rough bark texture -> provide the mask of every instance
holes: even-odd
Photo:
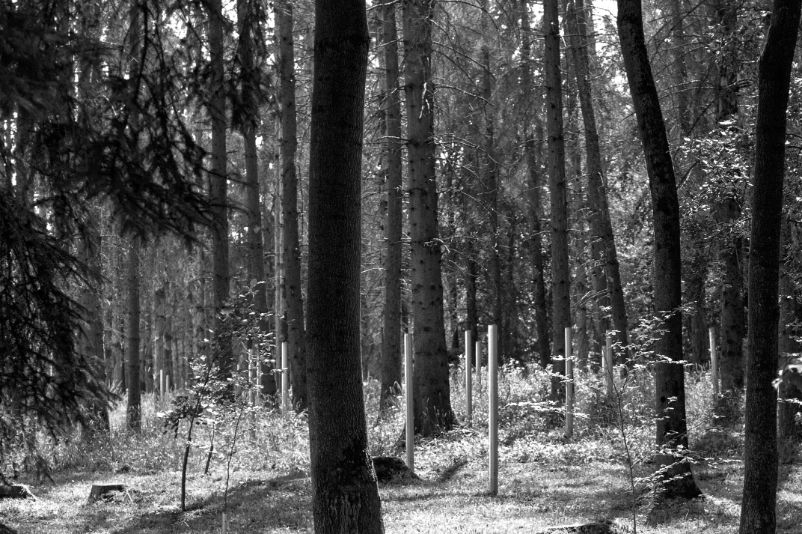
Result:
[[[367,437],[361,377],[360,346],[361,151],[362,147],[364,95],[369,40],[364,0],[346,0],[335,3],[324,0],[315,1],[314,75],[312,105],[309,210],[309,305],[307,377],[308,381],[311,472],[313,492],[313,514],[316,533],[383,533],[379,496],[373,466],[367,450]]]
[[[778,288],[781,224],[785,155],[786,113],[789,95],[790,76],[800,17],[801,0],[774,0],[769,32],[758,66],[759,95],[756,128],[754,186],[752,194],[752,219],[750,243],[748,294],[748,346],[744,458],[744,483],[740,528],[740,534],[773,533],[776,528],[777,457],[776,416],[776,391],[773,386],[778,362]]]
[[[303,299],[301,284],[301,260],[298,224],[298,190],[295,160],[297,145],[297,126],[296,122],[292,2],[287,1],[277,3],[276,16],[276,23],[279,42],[279,57],[281,136],[281,157],[282,195],[281,200],[283,224],[284,300],[290,373],[294,408],[300,412],[307,408],[307,389],[305,369],[305,341]]]
[[[387,166],[385,187],[387,196],[385,228],[385,238],[386,250],[384,259],[385,291],[383,329],[381,359],[381,390],[380,405],[383,410],[389,406],[399,392],[402,379],[401,328],[401,273],[402,251],[401,247],[402,229],[402,164],[401,139],[401,113],[399,87],[399,73],[396,14],[395,2],[387,0],[381,3],[382,41],[385,69],[384,78],[385,104],[385,146]]]
[[[637,118],[638,128],[644,150],[650,187],[654,232],[654,299],[655,313],[665,319],[663,327],[666,331],[657,342],[656,353],[664,359],[656,364],[655,388],[657,421],[656,443],[666,452],[658,457],[663,466],[661,479],[665,497],[689,498],[698,496],[700,492],[694,480],[688,463],[677,459],[678,449],[687,449],[688,442],[686,418],[682,339],[680,225],[676,181],[660,104],[646,49],[640,0],[618,0],[618,30],[627,77]]]
[[[140,320],[139,267],[139,257],[140,247],[138,238],[133,238],[129,246],[127,282],[128,286],[128,312],[126,357],[127,363],[127,425],[129,429],[137,432],[141,431],[141,400],[140,377],[140,343],[139,324]]]
[[[548,149],[548,168],[551,209],[552,295],[552,353],[561,357],[565,355],[564,336],[564,328],[571,326],[570,303],[570,270],[568,254],[567,207],[567,191],[563,126],[562,80],[560,64],[560,42],[557,0],[544,0],[545,72]],[[552,398],[561,398],[564,394],[561,380],[552,380]],[[563,375],[565,367],[564,359],[556,359],[554,365],[554,372]]]
[[[615,339],[625,345],[628,341],[627,329],[628,323],[615,242],[610,216],[602,164],[601,149],[592,96],[591,76],[586,21],[586,13],[583,0],[569,1],[566,17],[570,45],[584,129],[588,194],[587,194],[592,242],[592,248],[597,248],[604,268],[604,275],[600,289],[604,292],[599,302],[602,307],[609,307],[613,328],[619,332]]]
[[[445,337],[441,267],[441,249],[437,231],[438,204],[435,175],[435,146],[433,137],[434,87],[431,68],[433,0],[403,0],[403,13],[407,122],[409,193],[409,229],[411,245],[410,267],[412,283],[412,311],[414,327],[414,398],[415,431],[427,436],[452,428],[455,420],[450,402],[448,359]]]
[[[210,60],[210,98],[208,109],[211,119],[212,136],[211,145],[210,200],[212,207],[213,224],[212,229],[213,297],[213,305],[216,314],[214,348],[222,376],[230,376],[234,368],[233,355],[230,333],[225,331],[219,316],[229,297],[230,280],[227,205],[226,102],[226,90],[224,76],[224,56],[222,0],[209,0],[207,7]]]

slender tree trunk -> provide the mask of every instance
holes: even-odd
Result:
[[[560,64],[560,42],[557,0],[544,0],[545,69],[545,78],[547,106],[548,166],[551,208],[552,292],[552,334],[553,346],[552,353],[559,356],[554,363],[554,372],[563,375],[565,368],[564,358],[565,353],[564,336],[564,329],[571,325],[570,300],[570,270],[568,254],[567,203],[567,191],[563,126],[562,78]],[[552,379],[551,395],[553,399],[563,398],[564,392],[559,379]]]
[[[719,260],[723,266],[723,281],[721,291],[721,309],[720,317],[721,353],[720,362],[722,386],[721,390],[727,402],[731,404],[734,396],[744,388],[744,356],[742,346],[745,329],[745,312],[742,294],[743,286],[742,265],[740,255],[743,241],[734,227],[741,214],[740,206],[742,199],[739,193],[739,183],[729,183],[721,203],[717,207],[717,217],[726,228],[727,239],[719,245]],[[719,83],[717,89],[717,119],[720,124],[734,118],[738,112],[737,87],[737,51],[735,43],[737,28],[737,5],[719,0],[716,6],[716,21],[724,48],[724,53],[718,63]]]
[[[215,358],[219,365],[221,376],[230,377],[234,369],[234,360],[231,335],[223,324],[221,313],[229,297],[229,288],[230,284],[227,203],[226,104],[226,89],[224,75],[224,53],[222,0],[209,0],[207,5],[210,64],[210,99],[208,107],[212,125],[210,189],[210,199],[213,219],[212,234],[213,276],[214,282],[213,303],[216,316],[214,330]]]
[[[626,73],[637,118],[639,132],[645,155],[651,195],[654,233],[654,304],[656,313],[664,319],[664,333],[657,342],[656,353],[668,360],[658,362],[655,367],[656,424],[656,443],[671,453],[659,455],[658,461],[662,464],[660,480],[665,497],[693,498],[701,494],[692,476],[690,465],[680,455],[680,451],[687,450],[688,442],[685,403],[681,302],[681,260],[679,207],[674,170],[659,100],[646,48],[640,0],[618,0],[618,30]]]
[[[265,337],[269,330],[267,298],[267,282],[265,268],[263,230],[260,201],[260,185],[256,139],[256,134],[260,121],[257,93],[259,81],[259,75],[254,64],[253,31],[257,21],[254,13],[252,0],[237,0],[238,26],[240,36],[238,53],[243,74],[241,97],[245,113],[241,127],[244,143],[245,171],[245,206],[248,220],[247,227],[247,269],[249,281],[253,292],[253,309],[258,315],[259,332]],[[262,350],[263,346],[257,343],[255,347],[258,358],[260,371],[270,373],[273,366],[264,366]],[[262,389],[262,394],[272,394],[272,391]],[[253,339],[248,344],[254,346]]]
[[[131,240],[128,257],[128,272],[127,276],[128,294],[127,357],[127,395],[128,399],[127,410],[127,428],[138,433],[141,429],[140,350],[140,333],[139,329],[140,317],[140,285],[139,264],[140,242],[136,237]]]
[[[588,177],[588,202],[592,240],[597,242],[604,268],[605,279],[603,286],[605,294],[601,301],[601,307],[609,307],[613,326],[618,333],[616,340],[626,345],[628,341],[627,329],[628,323],[615,242],[610,216],[602,164],[600,143],[592,97],[592,91],[585,8],[583,0],[569,1],[566,19],[568,33],[573,36],[569,39],[570,43],[585,134],[586,170]]]
[[[361,189],[360,185],[364,95],[369,41],[364,0],[345,0],[337,3],[317,0],[312,107],[309,212],[309,357],[307,361],[311,470],[313,493],[313,513],[316,533],[360,532],[368,534],[384,532],[375,475],[368,449],[360,363],[360,309]]]
[[[385,281],[385,294],[381,362],[381,391],[380,406],[382,411],[391,405],[394,398],[399,392],[402,378],[401,345],[401,274],[402,252],[401,244],[402,232],[402,188],[401,113],[399,85],[398,41],[395,1],[385,0],[381,3],[382,41],[385,70],[384,82],[385,100],[385,148],[387,160],[386,185],[387,203],[385,227],[385,239],[386,249],[384,261]]]
[[[752,194],[752,220],[750,242],[748,296],[748,352],[746,390],[744,463],[744,486],[741,510],[740,534],[774,533],[776,529],[776,500],[777,484],[776,391],[773,386],[778,362],[778,289],[786,130],[786,114],[789,96],[790,77],[800,18],[801,0],[774,0],[771,23],[758,67],[758,107],[756,127],[754,186]]]
[[[498,344],[499,358],[505,358],[505,343],[506,333],[503,329],[504,321],[503,304],[502,271],[500,254],[499,215],[499,207],[500,185],[495,140],[495,111],[493,103],[494,80],[491,68],[491,58],[488,33],[490,14],[488,8],[488,0],[481,0],[481,40],[480,61],[482,69],[481,90],[482,98],[480,102],[484,132],[482,133],[484,153],[482,172],[483,176],[484,194],[487,203],[486,208],[489,215],[490,247],[490,257],[487,283],[492,301],[492,320],[498,329]]]
[[[437,231],[437,197],[435,167],[435,146],[433,137],[434,87],[432,76],[432,21],[435,0],[404,0],[402,4],[406,69],[406,88],[409,189],[409,229],[411,245],[412,311],[414,326],[415,363],[414,367],[415,417],[415,431],[427,436],[452,428],[455,420],[450,401],[448,354],[446,349],[443,307],[443,291],[441,271],[441,249]]]
[[[529,117],[536,122],[535,131],[527,130],[525,144],[525,155],[528,173],[529,203],[529,211],[532,227],[531,240],[534,288],[535,328],[540,365],[544,368],[551,363],[551,353],[544,274],[543,246],[541,231],[541,178],[538,146],[535,137],[542,140],[542,129],[538,119]],[[528,0],[520,0],[521,33],[522,37],[521,56],[521,85],[529,106],[537,108],[532,90],[531,58],[532,33],[529,16]]]
[[[287,338],[294,408],[300,412],[307,408],[307,391],[305,369],[305,333],[302,290],[301,285],[301,264],[300,243],[298,229],[298,190],[295,159],[297,147],[297,127],[296,122],[292,2],[284,0],[277,4],[276,15],[276,26],[279,42],[280,113],[281,119],[281,151],[283,240],[284,279],[284,308],[286,315]]]

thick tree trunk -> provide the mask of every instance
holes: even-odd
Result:
[[[628,341],[627,329],[628,322],[613,231],[610,216],[602,164],[601,149],[593,103],[585,8],[583,0],[569,1],[566,17],[568,33],[572,36],[570,42],[585,135],[586,165],[588,184],[588,205],[590,213],[590,225],[593,242],[592,247],[598,248],[604,269],[603,296],[599,302],[602,307],[609,307],[613,326],[618,333],[615,339],[625,345]]]
[[[402,189],[401,112],[399,86],[399,74],[396,14],[395,1],[384,0],[381,5],[382,33],[382,42],[385,70],[384,82],[385,100],[385,147],[387,164],[386,183],[387,204],[385,226],[385,238],[386,250],[384,260],[385,292],[381,362],[381,383],[380,406],[382,410],[386,409],[400,391],[402,376],[401,347],[401,274],[402,252],[401,244],[402,232]]]
[[[373,466],[367,450],[367,435],[362,388],[360,357],[360,315],[361,189],[360,185],[364,95],[369,40],[364,0],[347,0],[336,3],[317,0],[312,107],[309,212],[309,312],[307,372],[309,399],[310,452],[315,533],[357,532],[370,534],[383,532],[380,503]]]
[[[403,0],[403,19],[406,72],[406,88],[409,189],[409,229],[411,245],[412,311],[414,327],[414,354],[415,430],[419,433],[429,436],[451,428],[456,421],[450,403],[449,375],[443,312],[443,291],[441,271],[441,250],[437,229],[437,197],[435,167],[435,147],[433,135],[434,87],[432,76],[432,19],[434,8],[434,0]]]
[[[748,296],[748,352],[746,389],[744,464],[744,483],[740,527],[740,534],[775,533],[776,527],[777,460],[776,407],[777,395],[773,385],[778,364],[778,289],[786,130],[786,114],[789,96],[790,75],[800,20],[801,0],[774,0],[769,32],[758,66],[759,89],[756,128],[754,184],[752,195],[752,220],[750,242]]]
[[[560,64],[560,42],[557,0],[544,0],[545,74],[547,117],[548,155],[548,166],[551,209],[552,293],[552,326],[553,354],[560,357],[554,361],[554,371],[559,374],[564,374],[565,364],[562,358],[565,354],[564,337],[564,329],[571,325],[570,302],[570,270],[568,253],[567,202],[567,191],[563,126],[562,78]],[[564,395],[561,379],[552,379],[551,398],[558,399]]]
[[[140,313],[140,294],[139,289],[140,283],[139,266],[140,260],[139,256],[140,250],[139,239],[135,237],[130,241],[128,258],[127,273],[128,297],[127,348],[126,352],[127,366],[127,428],[138,433],[141,429],[140,351],[140,335],[139,331]]]
[[[216,316],[214,331],[214,356],[223,377],[231,376],[234,366],[231,332],[227,332],[221,317],[221,313],[229,297],[230,276],[229,271],[229,255],[227,205],[226,102],[226,89],[224,75],[224,53],[222,0],[209,0],[207,5],[210,64],[210,97],[208,108],[211,119],[212,136],[211,145],[210,200],[212,207],[213,227],[212,225],[213,303]]]
[[[674,171],[661,109],[646,48],[640,0],[618,0],[618,30],[624,62],[646,160],[651,195],[654,232],[654,311],[665,320],[663,327],[665,332],[656,344],[656,354],[667,359],[656,363],[655,389],[657,425],[656,444],[670,453],[660,455],[662,488],[666,497],[696,498],[700,493],[693,478],[689,464],[679,456],[680,451],[687,449],[688,443],[685,402],[682,332],[681,297],[681,260],[679,206]]]
[[[295,158],[297,146],[297,126],[296,122],[292,2],[282,1],[276,4],[276,28],[279,40],[279,58],[281,137],[281,153],[283,240],[284,282],[283,291],[291,381],[294,407],[299,412],[307,408],[305,365],[305,336],[303,302],[301,283],[301,261],[298,225],[298,191]]]

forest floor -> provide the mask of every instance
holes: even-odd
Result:
[[[416,473],[423,479],[414,483],[379,485],[386,532],[534,532],[547,527],[607,519],[631,529],[634,510],[638,533],[729,533],[737,530],[742,486],[741,438],[736,431],[711,426],[705,376],[689,381],[689,418],[698,417],[691,428],[692,468],[705,497],[653,511],[649,475],[656,467],[648,462],[653,427],[630,415],[624,428],[629,454],[618,429],[598,424],[591,393],[578,406],[580,413],[575,438],[565,440],[560,429],[549,429],[539,404],[523,400],[538,396],[522,378],[510,377],[501,383],[499,495],[487,495],[486,406],[479,400],[473,428],[461,427],[433,440],[419,441],[416,447]],[[203,474],[211,432],[202,427],[197,428],[187,483],[187,511],[180,511],[180,461],[184,440],[162,432],[155,416],[159,404],[150,399],[145,412],[146,427],[138,437],[120,430],[94,444],[62,443],[49,452],[58,459],[52,482],[30,485],[38,500],[0,500],[0,521],[22,533],[221,533],[223,511],[228,517],[228,533],[309,532],[312,525],[305,419],[258,410],[241,418],[234,454],[230,456],[234,426],[220,423],[209,475]],[[778,498],[778,533],[798,533],[802,522],[802,455],[796,450],[796,462],[781,465]],[[403,422],[398,414],[388,421],[370,426],[372,454],[393,453]],[[122,483],[128,490],[111,501],[86,504],[91,484]],[[649,394],[646,381],[626,396],[630,406],[645,401]],[[456,379],[453,401],[459,416],[460,393]],[[122,425],[120,409],[114,413],[111,426]],[[633,414],[649,410],[642,404]],[[373,393],[367,390],[369,404]]]

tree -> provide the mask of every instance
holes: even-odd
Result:
[[[245,205],[248,217],[247,228],[247,269],[249,281],[253,286],[253,309],[259,315],[260,332],[266,336],[268,329],[267,285],[264,256],[264,246],[262,225],[267,223],[262,220],[260,205],[260,190],[256,136],[256,132],[260,122],[259,111],[260,81],[259,68],[256,64],[256,42],[258,42],[258,14],[256,10],[256,3],[251,0],[237,0],[237,12],[239,35],[238,55],[241,71],[240,99],[242,108],[239,117],[235,117],[235,122],[239,122],[244,142],[245,174]],[[266,380],[260,379],[263,394],[270,395],[275,394],[275,381],[272,376],[272,366],[263,362],[259,364],[260,372],[269,375]]]
[[[537,343],[540,365],[545,368],[551,361],[551,351],[544,274],[543,246],[541,232],[541,178],[538,141],[542,141],[542,126],[536,118],[536,125],[533,132],[526,121],[525,145],[524,149],[529,177],[528,184],[530,192],[529,207],[532,229],[531,247],[534,276],[534,300]],[[521,42],[521,88],[524,93],[526,110],[534,107],[532,86],[531,61],[532,33],[529,16],[528,0],[520,0]]]
[[[303,298],[301,284],[301,257],[298,231],[297,182],[295,158],[297,146],[297,128],[296,121],[293,32],[293,20],[292,1],[277,2],[276,15],[276,28],[279,42],[278,61],[280,83],[279,100],[281,127],[281,144],[280,148],[281,170],[281,192],[283,261],[284,269],[283,298],[286,317],[287,339],[293,395],[293,405],[298,412],[306,409],[307,403],[305,364],[306,352],[304,327]]]
[[[403,0],[403,25],[406,71],[407,144],[409,183],[409,229],[411,245],[410,265],[412,288],[412,311],[414,327],[414,394],[415,431],[427,436],[452,428],[455,419],[450,402],[448,359],[445,337],[441,267],[441,248],[437,230],[438,203],[435,170],[435,146],[433,134],[435,88],[432,77],[432,21],[435,0]]]
[[[740,526],[740,534],[773,533],[776,529],[776,503],[777,481],[776,392],[773,385],[778,361],[778,290],[786,131],[786,114],[789,96],[790,77],[800,18],[802,3],[798,0],[774,0],[770,26],[758,68],[759,95],[756,128],[754,182],[752,197],[752,218],[750,242],[748,294],[748,344],[744,460],[744,484]]]
[[[362,532],[383,533],[379,496],[371,459],[367,451],[367,434],[361,377],[360,340],[361,161],[364,96],[369,40],[365,0],[349,0],[336,3],[319,0],[315,2],[315,34],[310,161],[309,217],[308,347],[307,372],[308,383],[311,473],[313,492],[313,514],[316,533]]]
[[[224,73],[224,56],[222,0],[209,0],[207,5],[208,17],[210,84],[210,97],[208,107],[212,125],[212,138],[209,200],[212,206],[214,223],[212,227],[213,283],[214,310],[218,318],[215,323],[215,349],[220,371],[223,376],[231,376],[234,364],[230,333],[226,332],[221,316],[230,292],[227,192],[226,113],[226,89]]]
[[[602,261],[604,272],[600,289],[603,293],[600,304],[605,308],[609,308],[614,328],[618,331],[617,340],[626,346],[628,322],[621,281],[618,258],[610,216],[602,164],[601,149],[592,96],[589,45],[586,24],[587,14],[583,0],[571,0],[568,4],[566,19],[572,58],[585,134],[586,169],[588,184],[587,198],[590,210],[591,248],[595,249],[594,258],[598,258]],[[604,321],[605,330],[610,321]]]
[[[645,156],[651,197],[654,239],[654,257],[653,282],[655,311],[663,322],[664,331],[657,342],[656,352],[661,359],[655,365],[656,427],[656,443],[667,452],[657,456],[661,464],[660,477],[665,497],[695,497],[701,494],[693,478],[689,464],[677,455],[688,446],[685,399],[682,335],[680,224],[676,181],[660,104],[646,48],[640,0],[618,0],[617,26],[625,68]]]
[[[552,295],[552,354],[565,356],[564,328],[571,326],[570,303],[570,272],[568,248],[567,191],[565,163],[565,150],[563,132],[562,79],[560,67],[560,44],[557,0],[544,0],[545,76],[547,117],[548,157],[548,170],[551,207]],[[552,398],[561,398],[560,380],[552,380]],[[555,373],[563,375],[565,368],[564,360],[556,359],[554,366]]]
[[[384,259],[385,291],[381,357],[381,392],[380,405],[383,410],[400,391],[402,377],[401,352],[401,316],[402,210],[402,180],[401,117],[396,12],[395,2],[387,0],[381,2],[382,39],[384,63],[385,123],[386,180],[385,185],[387,197],[385,231],[385,241],[386,251]]]
[[[140,250],[141,246],[138,238],[134,237],[129,244],[128,264],[127,266],[128,302],[127,347],[126,351],[127,373],[127,425],[130,430],[137,432],[141,430],[140,336]]]

